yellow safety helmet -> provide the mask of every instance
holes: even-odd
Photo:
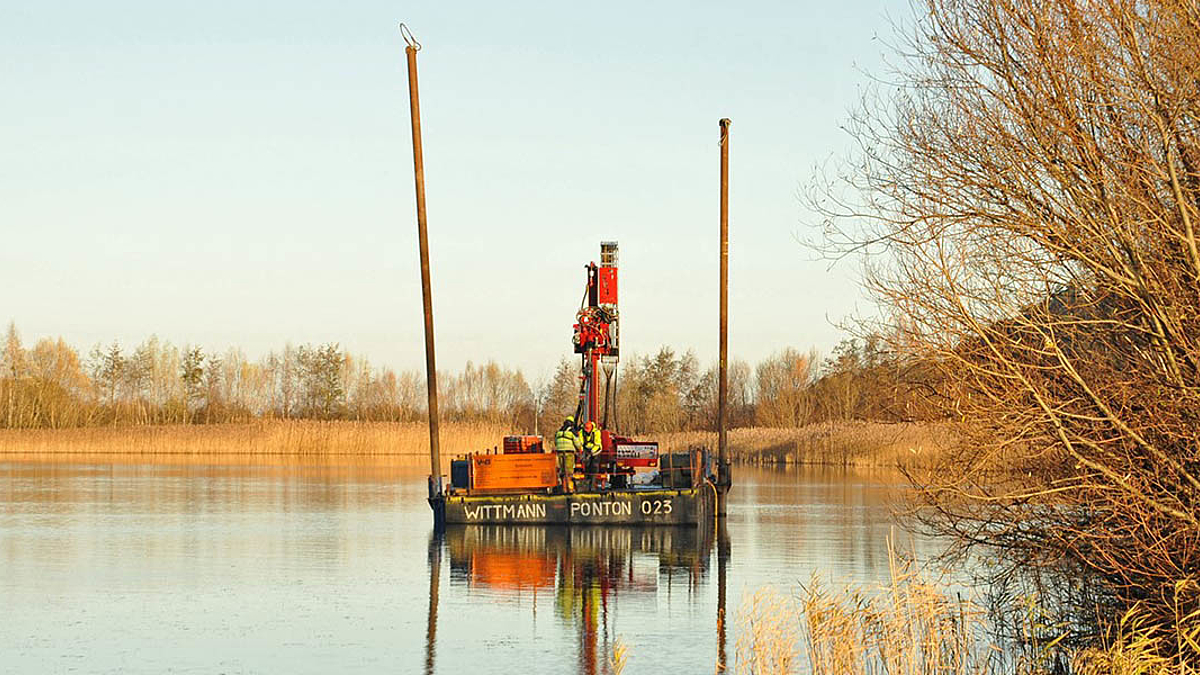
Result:
[[[574,424],[575,421],[573,416],[567,416],[564,421],[566,423]]]

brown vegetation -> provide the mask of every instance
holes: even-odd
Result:
[[[1062,629],[1043,624],[1040,607],[1028,603],[1022,621],[1023,641],[1019,644],[1000,644],[991,637],[985,606],[946,586],[893,561],[890,582],[881,586],[832,588],[816,577],[794,598],[767,586],[745,597],[736,617],[740,628],[734,672],[758,675],[789,675],[798,671],[821,675],[867,675],[873,673],[904,673],[912,675],[1049,675],[1068,672],[1084,675],[1195,675],[1200,672],[1200,627],[1197,615],[1177,616],[1170,629],[1161,629],[1140,606],[1122,616],[1103,645],[1082,649],[1064,649]],[[796,667],[807,661],[806,670]]]
[[[797,428],[781,428],[759,427],[732,429],[728,434],[730,459],[734,462],[761,465],[822,465],[868,467],[920,466],[933,462],[946,446],[951,444],[943,426],[929,423],[888,423],[851,421],[846,422],[824,422]],[[679,452],[691,447],[716,448],[716,432],[678,432],[654,436],[664,451]]]
[[[368,422],[297,420],[258,420],[249,422],[202,425],[150,425],[90,427],[66,429],[0,429],[0,458],[31,460],[131,461],[164,463],[263,463],[305,461],[324,463],[408,464],[421,467],[428,457],[428,433],[424,422]],[[863,467],[915,466],[931,461],[944,443],[935,427],[927,425],[852,422],[818,424],[798,429],[750,428],[733,430],[729,433],[731,457],[734,462],[764,465],[794,465],[805,464]],[[500,424],[484,422],[449,422],[440,427],[444,459],[469,451],[495,448],[512,429]],[[691,447],[715,447],[715,432],[677,432],[647,436],[658,441],[663,452],[682,452]]]
[[[1096,621],[1135,606],[1166,625],[1200,607],[1200,409],[1200,126],[1200,4],[1167,0],[927,0],[894,78],[896,96],[864,112],[851,128],[862,151],[843,175],[846,182],[820,194],[835,252],[868,251],[867,280],[887,315],[890,350],[929,369],[940,414],[957,422],[955,447],[933,471],[914,474],[935,513],[929,524],[965,545],[989,545],[1014,574],[1040,570],[1071,581],[1064,605]]]
[[[0,430],[0,460],[45,461],[123,461],[169,463],[270,464],[300,461],[312,463],[428,466],[428,432],[424,423],[289,421],[269,420],[244,423],[107,427],[64,429]],[[495,447],[507,431],[504,427],[487,423],[450,423],[441,426],[441,442],[447,471],[451,455]]]

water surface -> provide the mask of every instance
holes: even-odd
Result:
[[[712,673],[719,658],[731,662],[737,641],[737,611],[745,594],[767,583],[788,591],[817,574],[835,583],[870,583],[888,578],[887,538],[894,532],[901,546],[930,551],[934,546],[895,529],[888,503],[895,497],[894,475],[807,469],[782,472],[738,468],[724,527],[591,528],[460,526],[434,538],[423,476],[413,470],[323,467],[170,466],[0,463],[0,664],[0,673],[162,673],[604,673],[617,636],[631,651],[626,673]]]

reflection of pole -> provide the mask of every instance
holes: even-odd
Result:
[[[729,140],[729,129],[731,122],[728,118],[723,118],[719,121],[720,131],[720,243],[719,300],[719,383],[718,406],[718,483],[724,485],[727,459],[727,429],[728,361],[728,190],[729,169],[728,164]],[[723,511],[718,504],[714,504],[719,514]]]
[[[442,547],[442,535],[436,531],[430,538],[428,551],[429,573],[429,602],[426,645],[425,668],[426,675],[431,675],[434,671],[437,621],[438,601]]]
[[[727,668],[726,662],[727,654],[726,643],[727,639],[726,622],[726,602],[727,568],[731,550],[730,542],[724,521],[722,521],[719,528],[717,546],[718,594],[717,621],[717,672],[725,672]]]
[[[427,233],[425,190],[417,73],[417,53],[421,46],[412,36],[407,27],[401,24],[401,31],[407,43],[406,47],[415,185],[424,320],[430,447],[430,497],[441,495],[440,455],[437,392],[429,255]]]
[[[581,631],[582,635],[580,661],[580,675],[597,675],[597,660],[598,656],[597,633],[597,610],[595,596],[597,591],[595,581],[591,574],[585,568],[581,592]]]

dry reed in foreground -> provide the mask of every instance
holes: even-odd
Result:
[[[1037,636],[1048,628],[1033,616],[1038,608],[1030,606],[1023,644],[1004,650],[991,639],[985,610],[978,604],[893,562],[890,583],[877,588],[848,587],[833,592],[817,579],[803,589],[797,601],[767,586],[746,598],[738,615],[740,633],[736,650],[738,675],[786,675],[794,672],[805,659],[811,675],[867,675],[901,673],[908,675],[1045,675],[1069,672],[1078,675],[1200,675],[1200,611],[1177,616],[1171,626],[1155,626],[1140,607],[1127,612],[1113,629],[1112,639],[1096,647],[1070,652],[1059,647],[1059,637],[1042,642]]]
[[[192,425],[157,425],[66,429],[0,430],[0,460],[48,461],[69,460],[87,461],[133,459],[142,462],[169,463],[200,463],[213,462],[247,464],[276,463],[283,459],[299,458],[316,463],[412,464],[421,467],[428,459],[428,431],[424,423],[282,421],[276,420],[240,424]],[[441,441],[444,471],[452,455],[497,446],[506,432],[501,426],[479,423],[452,423],[441,426]]]
[[[808,661],[813,675],[866,675],[870,673],[908,673],[914,675],[986,675],[999,672],[999,651],[982,637],[986,634],[984,612],[975,604],[952,595],[946,587],[926,581],[912,571],[900,569],[893,563],[891,584],[877,589],[847,588],[839,592],[831,592],[816,579],[804,590],[801,601]]]
[[[791,673],[797,657],[797,643],[799,636],[800,618],[795,604],[772,587],[761,587],[744,600],[737,614],[740,631],[735,648],[736,672],[740,675],[762,675]]]
[[[1143,606],[1135,605],[1122,616],[1112,632],[1113,638],[1097,647],[1083,650],[1073,655],[1071,671],[1080,675],[1200,675],[1200,609],[1184,615],[1179,608],[1179,599],[1194,582],[1180,581],[1175,584],[1175,615],[1171,626],[1165,627],[1155,624]]]
[[[929,462],[948,446],[945,429],[933,424],[891,424],[867,422],[827,422],[796,428],[779,428],[757,427],[732,429],[729,433],[729,446],[732,461],[753,464],[810,464],[871,467],[918,465]],[[679,432],[656,436],[664,450],[681,451],[690,446],[716,447],[716,432]]]
[[[926,581],[918,574],[893,562],[890,583],[874,588],[848,587],[832,592],[816,577],[796,598],[765,586],[745,597],[737,614],[737,637],[732,671],[740,675],[789,675],[800,671],[814,675],[987,675],[1044,673],[1039,663],[1005,663],[996,647],[987,639],[985,612],[975,603],[962,600],[945,585]],[[1087,675],[1101,675],[1101,671],[1089,671]],[[717,672],[726,672],[720,663]]]

